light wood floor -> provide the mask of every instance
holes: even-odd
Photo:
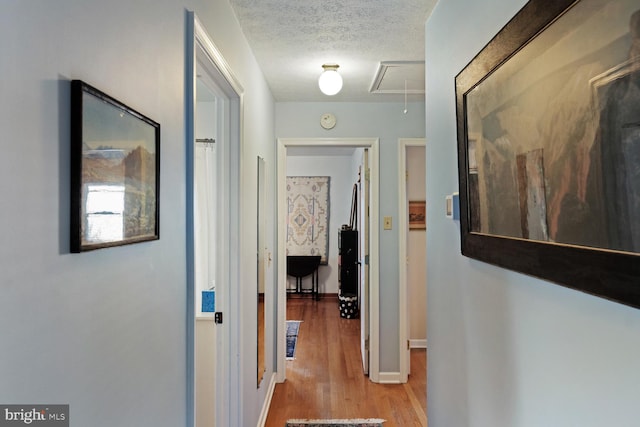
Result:
[[[293,297],[288,300],[287,320],[303,320],[300,328],[295,360],[287,361],[287,381],[276,385],[265,427],[284,427],[287,420],[295,418],[381,418],[386,420],[384,427],[426,426],[426,349],[415,349],[411,351],[411,374],[408,384],[390,385],[374,384],[363,374],[360,352],[360,320],[340,318],[337,299],[333,297],[314,301],[310,298]]]

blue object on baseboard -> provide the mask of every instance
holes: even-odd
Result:
[[[460,209],[459,194],[455,192],[452,196],[452,211],[453,219],[456,220],[460,220]]]
[[[215,312],[215,290],[203,290],[202,293],[202,312],[211,313]]]

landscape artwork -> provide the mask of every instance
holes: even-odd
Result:
[[[466,94],[469,206],[471,232],[636,253],[640,251],[640,4],[635,0],[581,0]]]
[[[75,115],[72,132],[76,132],[72,139],[72,251],[81,251],[157,239],[159,235],[158,230],[159,137],[159,125],[83,82],[73,81],[72,87]]]
[[[640,308],[640,3],[635,0],[530,0],[455,77],[461,253],[465,256],[614,301]]]
[[[409,217],[409,229],[426,229],[426,201],[409,201],[408,213]]]

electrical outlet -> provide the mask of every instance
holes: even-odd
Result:
[[[392,228],[392,217],[390,216],[385,216],[384,219],[384,230],[391,230]]]

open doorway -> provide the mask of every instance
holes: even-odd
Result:
[[[238,333],[237,310],[232,309],[239,299],[237,287],[232,285],[239,282],[239,247],[231,243],[239,241],[239,198],[238,193],[240,161],[241,97],[242,89],[194,13],[187,12],[186,104],[187,221],[186,225],[187,255],[187,401],[188,409],[187,426],[235,425],[239,416],[238,402],[232,401],[226,397],[238,392],[240,371],[228,368],[238,343],[234,338]],[[224,323],[218,313],[227,312]],[[208,304],[213,293],[213,306]]]
[[[400,380],[405,383],[411,371],[411,349],[426,349],[427,342],[426,331],[426,179],[425,167],[426,159],[426,146],[424,138],[401,138],[399,142],[399,163],[398,167],[399,175],[399,273],[400,329]]]
[[[372,196],[370,207],[370,253],[369,257],[370,273],[369,281],[368,304],[360,308],[369,312],[367,325],[369,333],[368,343],[369,357],[367,357],[369,368],[369,376],[372,382],[379,382],[379,300],[378,245],[378,194],[379,190],[378,173],[378,139],[372,138],[350,138],[344,139],[278,139],[278,146],[278,291],[277,348],[277,380],[282,383],[286,377],[286,317],[287,295],[286,285],[287,279],[285,241],[286,243],[286,175],[287,153],[289,149],[305,148],[310,149],[321,149],[329,147],[336,149],[347,149],[352,148],[367,149],[370,167],[369,176]]]
[[[196,115],[194,156],[193,217],[195,312],[195,418],[195,426],[213,426],[215,422],[215,385],[217,328],[214,322],[217,266],[217,229],[216,225],[217,209],[217,144],[223,143],[218,134],[218,118],[219,100],[214,93],[219,91],[208,76],[201,74],[203,70],[198,70],[196,88]]]

